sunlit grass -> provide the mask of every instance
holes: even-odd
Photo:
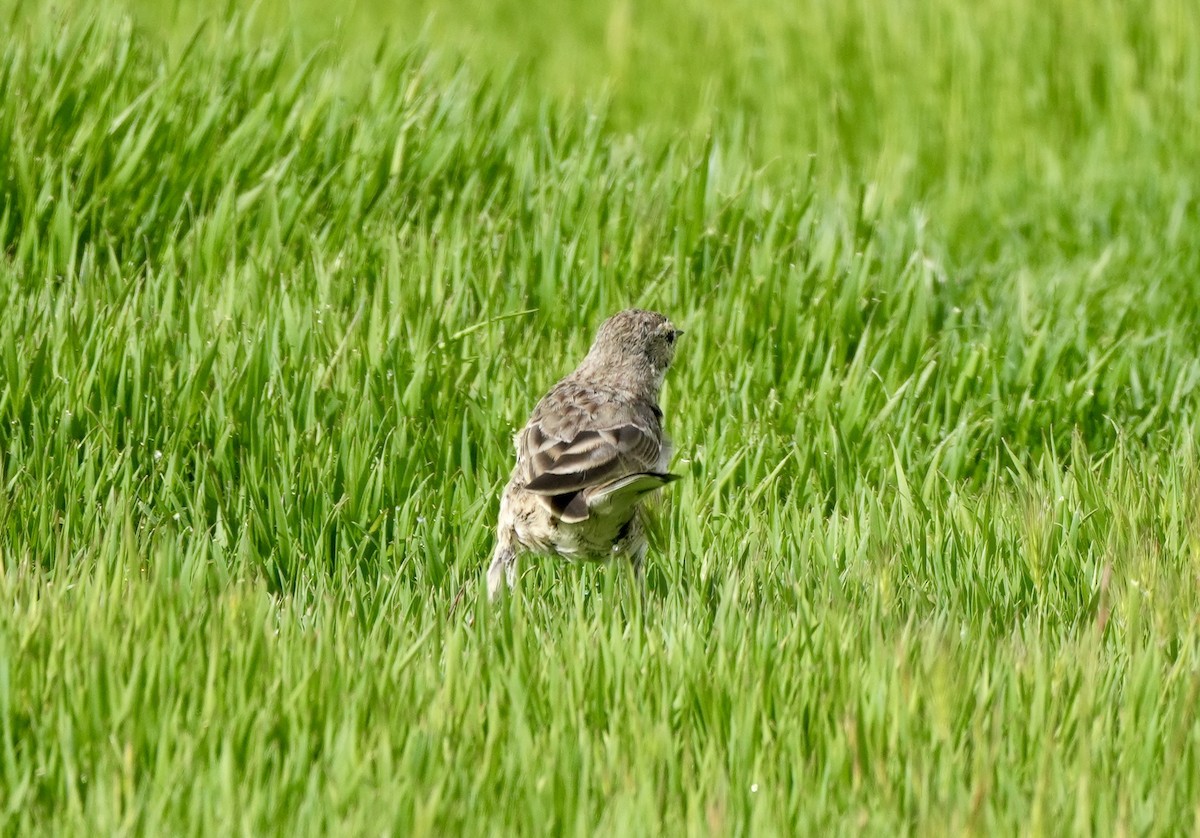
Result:
[[[1195,192],[1197,59],[1176,47],[1199,16],[1165,0],[1136,23],[1113,5],[1051,43],[1008,38],[1004,20],[1040,21],[1038,4],[928,4],[910,18],[897,3],[772,28],[768,12],[700,39],[671,39],[672,68],[635,49],[623,72],[580,47],[572,92],[556,51],[515,68],[492,45],[453,63],[454,25],[380,39],[364,27],[420,19],[418,4],[389,14],[364,3],[321,52],[282,7],[266,4],[254,22],[191,28],[102,6],[54,18],[14,5],[0,50],[0,809],[5,832],[484,834],[489,832],[710,833],[1193,832],[1200,825],[1200,477],[1196,427],[1200,388],[1200,213]],[[643,601],[616,570],[534,565],[515,598],[489,610],[481,585],[513,434],[539,395],[578,359],[605,315],[631,303],[665,310],[686,332],[664,405],[678,455]],[[548,10],[540,25],[573,45],[597,22]],[[856,116],[835,124],[823,98],[835,87],[856,103]],[[664,39],[670,22],[634,18],[628,38]],[[700,119],[683,100],[699,91],[723,107]],[[495,12],[502,44],[529,26]],[[755,76],[732,83],[760,43]],[[932,148],[913,139],[937,115]],[[694,87],[703,68],[726,83]]]

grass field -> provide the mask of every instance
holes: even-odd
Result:
[[[568,6],[550,0],[336,4],[271,0],[232,20],[140,0],[57,6],[0,0],[0,834],[1184,834],[1200,832],[1200,12],[1193,0],[975,0],[636,4],[623,0]],[[512,438],[538,396],[579,359],[603,317],[629,304],[661,309],[686,331],[663,405],[678,454],[642,601],[619,569],[533,565],[517,596],[489,609],[481,585]]]

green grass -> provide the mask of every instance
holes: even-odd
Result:
[[[1192,833],[1200,827],[1200,185],[1200,13],[1191,2],[1013,2],[676,4],[673,16],[615,0],[568,13],[556,3],[389,4],[362,2],[335,20],[327,4],[272,2],[231,24],[144,2],[69,5],[55,14],[9,0],[0,5],[0,783],[0,833],[496,834],[521,831],[620,834]],[[683,479],[668,490],[643,604],[620,571],[535,564],[515,597],[489,609],[481,586],[513,434],[543,390],[577,362],[604,316],[630,304],[660,308],[687,330],[664,404]]]

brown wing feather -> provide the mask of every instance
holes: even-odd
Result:
[[[526,485],[527,490],[540,494],[553,495],[579,491],[607,483],[630,474],[652,470],[659,460],[661,446],[646,429],[628,425],[602,432],[603,441],[595,442],[589,433],[581,434],[581,440],[566,440],[541,448],[532,456],[533,475]]]
[[[539,404],[518,442],[519,458],[524,466],[527,490],[545,497],[550,510],[565,520],[582,520],[586,518],[586,501],[581,494],[632,474],[654,471],[659,467],[662,456],[661,420],[652,407],[620,401],[610,394],[593,390],[572,392],[560,386]]]

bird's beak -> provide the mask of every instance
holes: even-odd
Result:
[[[675,338],[677,338],[683,335],[684,331],[679,329],[675,329],[674,334]]]

